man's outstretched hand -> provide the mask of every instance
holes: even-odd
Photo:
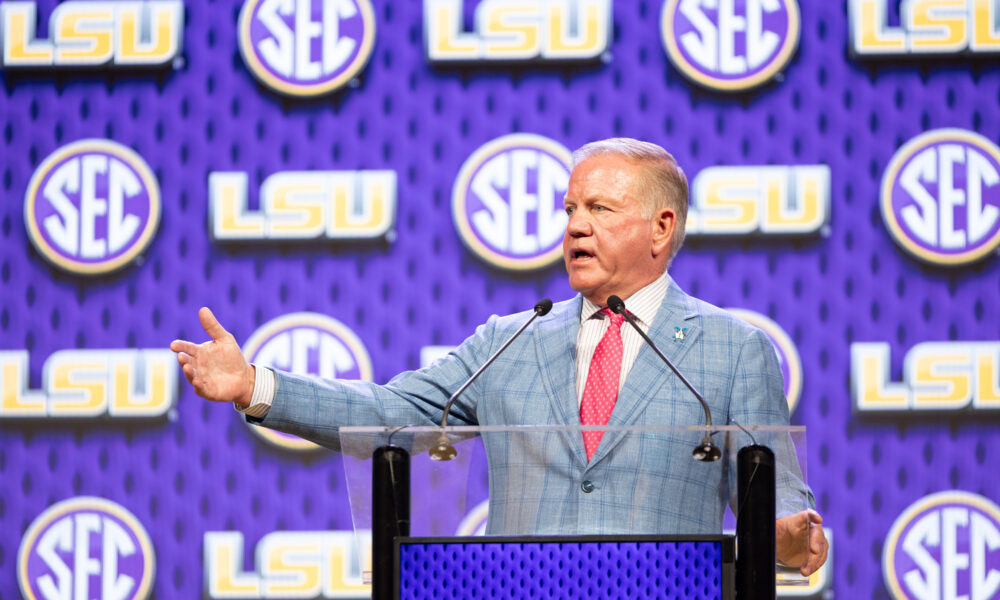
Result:
[[[248,363],[235,339],[216,319],[210,309],[202,307],[199,312],[200,323],[212,340],[199,344],[181,340],[174,340],[170,345],[170,349],[177,353],[178,361],[186,378],[198,395],[211,401],[222,402],[234,402],[245,409],[250,404],[255,382],[255,372],[253,366]]]
[[[800,572],[807,577],[820,568],[826,561],[828,549],[828,543],[823,532],[822,523],[822,518],[815,510],[805,510],[776,520],[776,535],[777,557],[782,563],[791,566],[800,567]]]

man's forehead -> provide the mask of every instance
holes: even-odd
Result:
[[[571,174],[581,170],[586,170],[598,168],[609,168],[617,170],[630,170],[639,166],[639,161],[633,159],[623,154],[611,153],[602,153],[589,156],[573,165]]]
[[[583,191],[589,192],[601,190],[623,190],[632,188],[637,180],[642,178],[641,165],[625,157],[614,155],[600,155],[587,159],[579,164],[571,171],[567,191],[569,195]]]
[[[619,169],[612,165],[587,165],[583,163],[582,170],[576,170],[572,173],[566,193],[564,197],[564,201],[580,202],[594,199],[614,199],[624,201],[628,199],[635,199],[641,192],[641,179],[637,173],[626,168]]]

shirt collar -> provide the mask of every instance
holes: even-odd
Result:
[[[666,270],[661,276],[646,286],[642,288],[624,300],[626,307],[638,321],[648,326],[651,325],[666,295],[670,280]],[[598,313],[603,308],[584,297],[581,313],[581,324],[592,318],[604,318],[604,314]]]

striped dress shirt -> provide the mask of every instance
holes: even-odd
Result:
[[[584,297],[580,316],[581,322],[577,340],[576,367],[576,391],[579,406],[581,402],[591,361],[597,346],[607,330],[609,323],[607,316],[600,312],[601,307]],[[643,332],[647,333],[665,297],[669,284],[666,271],[660,277],[624,300],[626,307],[634,316]],[[618,389],[620,390],[644,343],[640,335],[627,323],[623,323],[621,331],[623,347],[622,362]]]

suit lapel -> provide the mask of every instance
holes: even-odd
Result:
[[[556,304],[549,316],[538,321],[539,332],[536,338],[536,349],[546,395],[553,402],[552,411],[558,424],[571,425],[579,425],[579,409],[576,394],[576,346],[580,323],[580,312],[583,299],[579,296],[568,302]],[[587,463],[582,437],[577,433],[567,440],[575,459],[583,464]]]
[[[548,397],[554,400],[554,410],[560,424],[579,424],[579,419],[575,388],[576,369],[575,364],[576,344],[579,328],[579,317],[582,300],[578,295],[574,300],[554,306],[550,317],[539,320],[536,341],[536,349],[542,374],[542,379]]]
[[[698,343],[701,332],[697,322],[699,314],[690,299],[671,279],[666,295],[647,334],[656,344],[664,355],[683,372],[682,361],[692,347]],[[649,401],[663,401],[665,397],[662,391],[676,376],[648,345],[644,344],[628,374],[609,420],[609,425],[634,425]],[[596,463],[613,449],[624,437],[623,433],[607,432],[604,436],[590,464]]]

